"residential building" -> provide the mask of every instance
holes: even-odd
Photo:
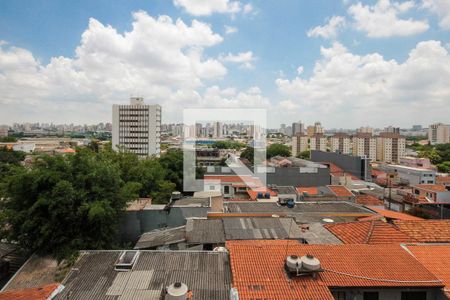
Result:
[[[395,133],[400,134],[400,129],[399,127],[387,126],[389,127],[385,127],[384,132]]]
[[[309,143],[309,136],[308,136],[304,134],[297,134],[292,137],[292,156],[296,157],[302,152],[309,150],[308,141]]]
[[[396,175],[395,177],[397,178],[399,184],[410,185],[410,186],[420,184],[435,184],[436,172],[435,170],[398,165],[389,164],[384,166],[380,165],[379,168],[382,168],[385,172]]]
[[[320,122],[315,122],[314,125],[314,134],[322,134],[324,133],[324,129]]]
[[[406,141],[404,137],[397,133],[389,132],[383,132],[378,135],[376,139],[377,149],[377,153],[376,160],[381,161],[391,163],[391,162],[398,163],[401,157],[405,156]]]
[[[13,145],[13,151],[19,151],[27,153],[31,153],[35,151],[36,147],[36,144],[34,143],[18,143]]]
[[[351,152],[351,140],[349,135],[345,133],[336,133],[330,138],[330,142],[331,152],[338,152],[344,154],[350,154]]]
[[[161,106],[157,105],[148,105],[144,104],[144,99],[140,97],[131,97],[129,105],[113,105],[113,119],[112,142],[113,149],[116,150],[123,148],[142,157],[153,155],[160,156],[160,141],[161,119]]]
[[[433,169],[435,168],[431,163],[429,158],[425,158],[409,156],[403,156],[405,157],[401,157],[399,162],[402,165],[416,168]]]
[[[292,136],[295,136],[297,134],[303,134],[304,132],[304,124],[300,121],[292,123]]]
[[[326,245],[311,245],[302,244],[297,241],[282,240],[236,241],[226,241],[226,247],[230,253],[233,283],[241,300],[260,299],[321,299],[326,300],[375,299],[382,300],[405,299],[445,299],[445,285],[442,280],[432,273],[424,266],[408,251],[398,244],[367,245],[361,244]],[[301,263],[302,267],[296,268],[297,264],[293,260]]]
[[[307,136],[311,137],[312,136],[314,135],[315,129],[314,131],[314,126],[310,126],[312,125],[308,126],[306,130],[307,134]]]
[[[314,135],[310,138],[310,149],[312,150],[327,151],[327,138],[322,134],[319,133]]]
[[[428,131],[428,140],[431,145],[449,143],[450,141],[450,125],[448,125],[441,123],[437,123],[429,126]]]
[[[413,197],[419,200],[425,199],[428,202],[442,203],[446,203],[450,202],[450,187],[438,184],[418,184],[413,186],[412,191]]]
[[[419,243],[450,243],[450,220],[394,220],[393,223],[398,229],[406,234],[412,238]]]
[[[367,126],[365,127],[361,127],[357,129],[356,130],[357,135],[359,133],[367,134],[368,133],[373,134],[373,128]]]
[[[353,136],[352,141],[352,152],[354,156],[367,157],[372,161],[376,161],[377,147],[377,142],[375,137],[373,137],[372,133],[364,133],[360,132]]]

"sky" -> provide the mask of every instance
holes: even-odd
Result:
[[[450,0],[389,1],[323,0],[139,0],[131,1],[101,0],[97,1],[3,0],[0,4],[0,124],[11,124],[15,122],[42,122],[88,124],[112,121],[112,104],[127,104],[130,96],[143,96],[147,104],[161,104],[163,123],[182,122],[183,108],[265,108],[268,112],[268,125],[273,128],[300,120],[307,125],[319,120],[327,128],[353,128],[363,126],[381,127],[392,125],[407,128],[414,124],[427,125],[436,122],[450,123]]]

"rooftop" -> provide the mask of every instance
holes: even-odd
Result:
[[[408,245],[407,248],[417,260],[439,279],[442,280],[445,285],[444,291],[450,299],[450,259],[449,261],[450,253],[450,244],[442,245],[418,244],[416,245]]]
[[[414,185],[415,188],[418,188],[430,191],[437,192],[446,192],[450,191],[446,189],[445,185],[441,184],[417,184],[419,185]]]
[[[405,220],[398,220],[394,221],[394,225],[400,230],[414,239],[419,242],[430,243],[439,242],[450,242],[450,220],[415,220],[411,221]]]
[[[369,206],[367,207],[379,214],[388,219],[399,220],[424,220],[421,218],[417,217],[407,214],[394,211],[385,209],[378,208],[373,206]]]
[[[361,195],[356,195],[356,203],[362,205],[376,206],[380,206],[384,205],[383,201],[372,195],[366,194],[359,194]]]
[[[43,285],[44,286],[30,288],[13,290],[0,293],[0,300],[43,300],[52,299],[51,296],[58,291],[58,288],[60,288],[60,284],[56,283],[51,283],[53,284]]]
[[[340,185],[327,185],[327,186],[336,196],[349,197],[354,196],[354,194],[344,186]]]
[[[225,243],[225,237],[222,220],[220,219],[188,219],[186,226],[186,239],[189,244],[206,244]]]
[[[414,242],[415,240],[392,225],[380,220],[373,220],[371,221],[366,221],[332,224],[325,224],[324,226],[344,243],[347,244],[380,244],[401,243]]]
[[[134,248],[137,249],[145,249],[163,246],[167,246],[173,244],[185,241],[185,226],[178,227],[165,229],[159,229],[155,230],[142,234]]]
[[[115,271],[115,264],[122,252],[118,251],[85,251],[80,253],[80,257],[63,282],[65,288],[55,299],[71,299],[154,299],[161,299],[166,287],[176,282],[184,282],[192,293],[192,299],[215,299],[220,300],[229,298],[231,283],[231,275],[229,265],[228,253],[220,252],[188,251],[139,251],[139,255],[132,269],[127,272],[121,272]]]
[[[298,193],[303,194],[313,195],[317,195],[318,193],[318,188],[316,187],[297,187],[296,189]]]
[[[230,241],[225,244],[230,252],[231,265],[233,272],[233,285],[237,288],[240,299],[334,299],[330,292],[329,288],[353,287],[443,287],[443,283],[399,245],[309,245],[301,244],[296,241],[266,241]],[[324,272],[318,273],[315,279],[309,276],[288,278],[284,268],[284,262],[287,255],[303,256],[308,253],[319,259]]]

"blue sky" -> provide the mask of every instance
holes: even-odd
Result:
[[[266,107],[270,112],[269,125],[274,126],[299,120],[309,123],[319,120],[327,127],[345,127],[397,125],[407,127],[416,123],[426,125],[435,121],[450,122],[450,54],[450,6],[446,0],[388,1],[287,0],[273,1],[185,0],[127,1],[0,1],[0,91],[5,96],[1,101],[0,123],[43,121],[85,123],[110,121],[111,103],[126,103],[129,94],[143,95],[149,103],[160,103],[163,107],[163,122],[181,121],[181,108],[186,107]],[[187,34],[182,27],[173,26],[179,19],[191,32]],[[169,35],[160,35],[154,31],[168,29]],[[170,16],[170,22],[160,21],[159,16]],[[192,21],[201,24],[201,28],[195,31]],[[188,35],[188,39],[179,45],[176,41]],[[133,37],[123,39],[128,31]],[[226,27],[236,31],[227,34]],[[165,55],[173,54],[173,61]],[[333,16],[337,23],[332,26]]]

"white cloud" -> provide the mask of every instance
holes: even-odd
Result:
[[[243,12],[244,14],[248,14],[254,11],[253,5],[250,3],[246,3],[248,4],[245,4],[243,8]]]
[[[214,13],[224,13],[235,14],[242,11],[242,5],[239,1],[221,0],[173,0],[175,6],[184,8],[188,13],[197,16],[208,16]],[[248,5],[244,5],[244,13],[246,6]]]
[[[226,25],[224,26],[225,30],[225,34],[232,34],[238,32],[238,29],[235,27]]]
[[[303,66],[299,66],[297,69],[297,74],[299,75],[303,73],[304,69],[304,67]]]
[[[441,28],[446,29],[450,29],[450,1],[446,0],[423,0],[422,7],[428,9],[432,12],[438,15],[440,19],[439,24]]]
[[[307,32],[308,37],[321,37],[327,39],[333,39],[337,37],[338,31],[344,27],[346,22],[345,23],[345,18],[341,16],[333,16],[328,22],[326,25],[322,26],[318,26],[311,29]]]
[[[295,114],[297,113],[296,110],[299,109],[299,105],[293,101],[291,100],[282,100],[284,101],[280,101],[279,104],[282,109]]]
[[[248,51],[246,52],[242,52],[235,55],[235,54],[228,53],[227,55],[221,55],[220,60],[226,62],[230,62],[239,64],[241,68],[253,68],[252,62],[256,59],[254,56],[252,51]]]
[[[408,59],[402,63],[392,60],[387,60],[377,53],[362,55],[351,54],[343,45],[335,42],[331,48],[321,48],[322,59],[316,62],[312,76],[305,79],[297,77],[290,80],[279,78],[275,81],[280,92],[286,99],[295,99],[295,104],[299,107],[297,111],[304,119],[312,121],[319,116],[328,122],[345,126],[357,126],[354,124],[386,124],[411,125],[413,120],[420,120],[424,122],[431,122],[441,119],[447,119],[450,114],[450,54],[439,42],[431,40],[418,43],[415,48],[410,51]],[[286,108],[293,107],[292,103],[286,101],[279,104]]]
[[[1,43],[0,48],[0,90],[2,91],[0,117],[5,122],[12,122],[20,119],[64,121],[83,122],[89,120],[110,119],[111,103],[126,103],[131,94],[140,94],[150,103],[159,103],[164,106],[165,114],[183,107],[196,104],[201,97],[197,90],[224,77],[228,71],[217,58],[205,57],[203,50],[221,43],[223,39],[219,34],[213,32],[209,25],[195,20],[189,25],[179,19],[175,21],[167,16],[153,17],[141,11],[133,14],[132,30],[120,34],[114,27],[105,25],[94,19],[90,19],[88,28],[82,34],[80,45],[76,48],[74,57],[53,57],[48,64],[41,64],[30,51]],[[16,112],[13,116],[10,111]]]
[[[271,108],[270,102],[267,98],[263,96],[258,86],[251,87],[245,91],[237,92],[235,88],[230,88],[222,89],[217,86],[213,86],[206,89],[206,90],[201,101],[200,101],[199,105],[203,107],[212,107],[216,108],[223,107],[237,108],[235,107],[252,108]]]
[[[405,19],[400,18],[399,15],[408,11],[415,6],[414,1],[408,1],[400,3],[394,2],[392,3],[388,0],[379,0],[374,6],[364,5],[359,2],[350,6],[347,12],[355,19],[355,28],[366,33],[368,37],[375,38],[382,38],[396,36],[408,36],[418,34],[427,31],[429,27],[427,20],[415,20],[411,18]]]

